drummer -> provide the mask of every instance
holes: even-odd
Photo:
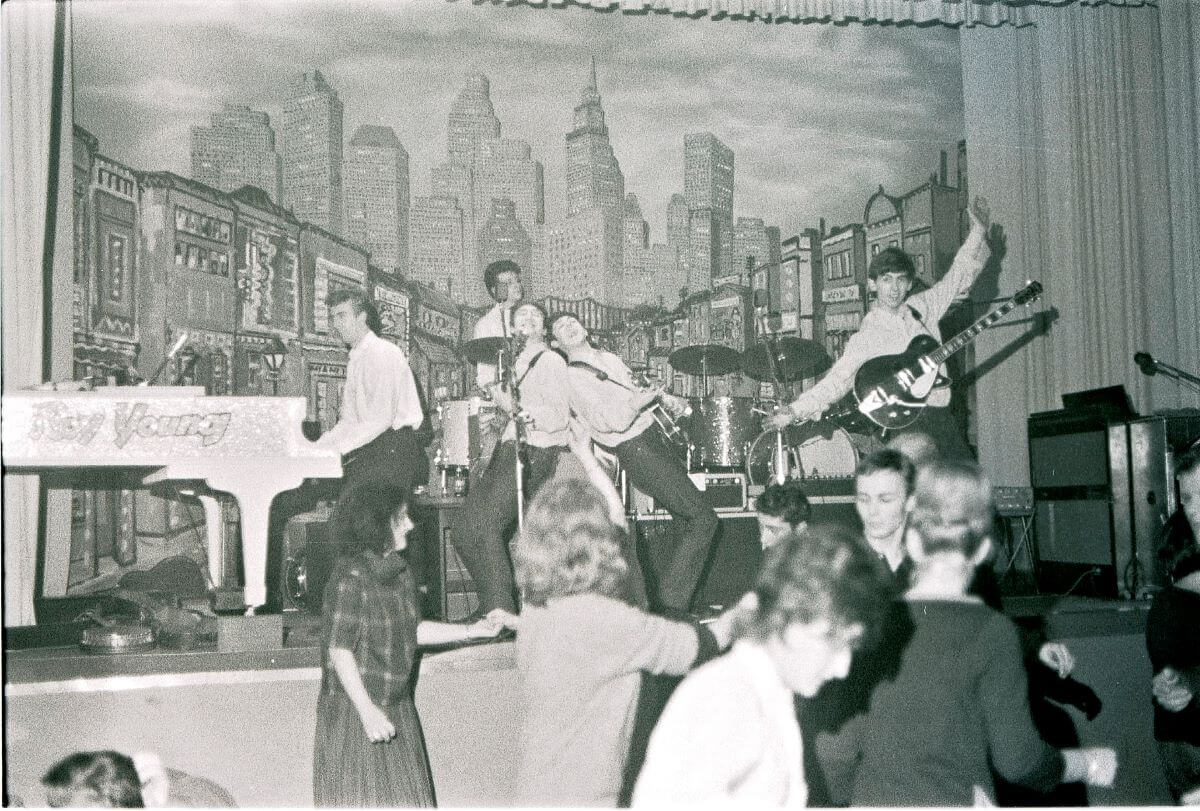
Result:
[[[522,271],[516,262],[506,259],[492,262],[485,268],[484,281],[488,293],[495,302],[494,306],[477,321],[473,330],[473,338],[510,338],[513,334],[513,320],[515,309],[523,298]],[[490,391],[498,382],[498,370],[495,364],[479,363],[477,367],[476,381],[479,388]]]
[[[862,365],[873,358],[904,353],[912,339],[920,335],[938,336],[938,322],[956,300],[963,299],[988,260],[990,253],[988,238],[990,215],[986,200],[978,196],[968,211],[971,221],[971,230],[943,278],[926,291],[909,296],[917,275],[912,258],[900,248],[890,247],[879,252],[871,261],[868,272],[871,288],[878,292],[872,310],[863,318],[859,331],[850,338],[842,355],[818,383],[765,421],[769,427],[780,428],[794,421],[817,420],[835,402],[852,390],[856,374]],[[950,391],[944,387],[934,389],[915,423],[902,431],[922,431],[933,435],[942,458],[973,458],[972,453],[956,420],[949,408]]]
[[[589,430],[594,440],[616,456],[632,484],[666,509],[683,528],[683,534],[670,563],[660,579],[657,597],[651,608],[675,616],[687,614],[715,540],[719,522],[715,512],[689,478],[684,467],[672,453],[648,409],[665,394],[659,390],[642,390],[634,384],[630,370],[617,355],[594,347],[588,341],[588,331],[574,314],[558,313],[549,320],[554,345],[567,355],[570,406]]]

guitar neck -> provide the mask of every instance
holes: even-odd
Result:
[[[979,319],[927,356],[933,362],[940,364],[973,341],[979,334],[997,322],[1018,305],[1015,299],[1010,299],[1002,305]]]

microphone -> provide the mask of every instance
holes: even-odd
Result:
[[[1144,352],[1138,352],[1132,357],[1140,369],[1142,373],[1148,376],[1154,376],[1158,371],[1158,365],[1154,358],[1149,354]]]
[[[161,374],[167,365],[187,342],[190,334],[186,331],[180,334],[180,335],[159,364],[150,378],[139,383],[139,386],[148,386],[155,382]]]

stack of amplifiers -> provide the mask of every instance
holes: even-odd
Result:
[[[1035,505],[1036,571],[1039,588],[1044,592],[1132,598],[1142,597],[1162,584],[1164,578],[1156,556],[1156,543],[1175,500],[1166,422],[1163,417],[1116,420],[1097,413],[1058,411],[1031,415],[1029,419],[1030,472]]]
[[[741,512],[747,509],[748,488],[746,474],[739,472],[694,472],[687,475],[701,493],[706,503],[719,513]],[[659,516],[668,515],[668,511],[653,498],[634,486],[625,482],[624,487],[626,510],[629,515],[634,516],[652,515]]]

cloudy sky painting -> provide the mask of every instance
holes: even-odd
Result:
[[[137,169],[189,172],[189,131],[228,101],[267,111],[276,127],[290,76],[319,69],[344,101],[346,141],[362,123],[392,126],[409,153],[412,197],[429,194],[429,169],[446,158],[446,115],[469,70],[486,73],[504,137],[526,140],[545,167],[547,220],[560,219],[564,208],[564,140],[593,55],[612,143],[625,175],[627,190],[637,194],[655,242],[665,241],[665,209],[671,194],[683,189],[683,135],[709,130],[734,150],[736,165],[735,216],[759,216],[788,235],[826,218],[829,226],[861,220],[865,201],[880,183],[892,194],[917,186],[937,168],[940,150],[952,151],[964,132],[958,33],[946,28],[801,25],[600,13],[577,7],[541,9],[436,0],[279,0],[249,2],[77,0],[73,5],[75,121],[99,138],[101,152]]]

